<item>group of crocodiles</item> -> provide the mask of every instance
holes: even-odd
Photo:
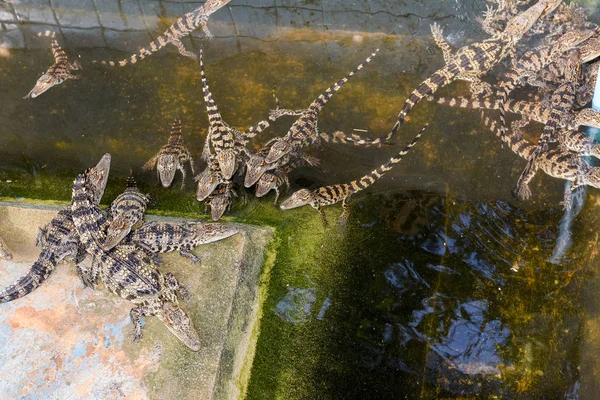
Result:
[[[183,140],[181,120],[175,119],[167,144],[143,166],[147,170],[156,169],[161,185],[171,187],[177,170],[182,171],[182,190],[187,178],[187,162],[197,184],[196,198],[210,207],[213,219],[217,221],[230,206],[236,194],[234,178],[239,177],[246,188],[256,185],[256,195],[260,197],[275,189],[275,204],[284,185],[289,187],[289,174],[300,166],[318,166],[320,161],[306,153],[310,147],[323,141],[377,148],[395,136],[411,110],[424,98],[452,106],[499,110],[499,120],[493,120],[482,111],[482,122],[518,155],[526,160],[526,166],[518,181],[516,194],[525,200],[531,196],[529,184],[538,169],[569,182],[564,198],[565,207],[570,207],[572,190],[582,185],[600,186],[600,168],[594,167],[580,157],[600,155],[600,148],[579,129],[586,126],[600,127],[600,113],[584,108],[591,100],[600,62],[592,62],[600,53],[600,27],[588,21],[582,9],[556,0],[492,0],[479,22],[490,38],[469,44],[453,52],[437,23],[431,26],[433,39],[442,52],[445,64],[414,89],[405,102],[391,130],[377,139],[367,139],[338,131],[331,134],[321,132],[318,127],[319,114],[334,94],[377,55],[377,49],[350,73],[329,87],[304,109],[281,109],[274,89],[275,107],[266,118],[244,132],[224,122],[209,87],[202,48],[197,55],[185,49],[180,39],[200,26],[209,38],[208,17],[231,0],[208,0],[204,5],[182,16],[163,34],[133,55],[119,62],[100,61],[101,65],[122,66],[134,64],[171,43],[184,55],[198,61],[209,126],[201,158],[207,165],[197,176],[193,159]],[[110,290],[132,301],[136,306],[130,314],[136,328],[136,339],[141,335],[139,319],[143,315],[157,315],[190,348],[197,349],[197,336],[177,299],[177,294],[182,295],[182,287],[171,274],[162,275],[156,267],[156,252],[179,250],[191,257],[187,250],[207,239],[206,229],[211,230],[211,240],[233,235],[234,231],[219,225],[181,225],[140,224],[148,201],[131,180],[125,193],[116,200],[107,216],[98,207],[108,171],[105,158],[98,165],[77,178],[73,187],[72,204],[60,213],[50,225],[41,231],[38,242],[42,247],[40,258],[28,275],[0,293],[0,300],[8,301],[28,293],[40,284],[67,254],[79,263],[87,251],[94,259],[91,271],[79,271],[84,284],[93,286],[101,281]],[[353,194],[370,186],[392,169],[415,145],[425,130],[426,124],[407,146],[381,166],[352,182],[321,187],[314,190],[300,189],[279,205],[283,211],[309,204],[319,212],[326,227],[327,221],[322,207],[342,202],[341,222],[349,216],[348,200]],[[56,84],[76,77],[70,73],[82,67],[78,62],[70,63],[52,32],[39,35],[51,37],[55,63],[38,82],[28,97],[35,98]],[[251,152],[246,145],[276,120],[287,116],[298,117],[285,135],[269,140],[259,151]],[[471,96],[433,99],[434,92],[456,80],[469,81]],[[531,120],[545,125],[536,144],[527,141],[521,131]],[[533,101],[515,100],[508,96],[525,83],[534,88]],[[507,60],[512,61],[495,85],[488,77]],[[505,112],[523,115],[507,130]],[[8,254],[0,240],[0,257]]]

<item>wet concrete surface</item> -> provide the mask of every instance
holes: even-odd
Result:
[[[198,399],[221,398],[238,398],[246,385],[243,370],[252,361],[246,356],[253,353],[258,305],[258,283],[266,247],[273,232],[268,228],[240,225],[241,233],[222,241],[198,247],[194,253],[203,259],[200,266],[177,254],[162,255],[162,272],[172,272],[190,289],[191,299],[184,301],[200,336],[203,348],[198,352],[191,351],[176,339],[156,317],[145,318],[144,335],[140,343],[132,343],[133,328],[128,315],[133,304],[106,291],[84,288],[76,273],[73,263],[61,263],[47,281],[30,294],[0,307],[0,398],[191,398]],[[26,273],[40,251],[34,246],[38,228],[49,222],[59,209],[55,206],[26,206],[14,203],[0,203],[0,233],[14,254],[13,261],[0,261],[0,286],[4,287]],[[167,219],[148,216],[148,220]]]

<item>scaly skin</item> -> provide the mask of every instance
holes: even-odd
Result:
[[[292,160],[286,164],[279,167],[274,170],[268,171],[262,174],[256,184],[256,189],[255,193],[256,197],[262,197],[269,193],[271,190],[275,190],[276,194],[274,201],[274,205],[277,206],[277,201],[280,195],[280,189],[284,184],[288,189],[290,185],[288,177],[291,172],[299,167],[306,165],[315,166],[319,165],[320,161],[313,157],[305,156],[305,158]]]
[[[42,249],[38,258],[27,273],[12,284],[0,291],[0,303],[11,301],[29,294],[45,281],[55,269],[57,264],[65,257],[69,255],[78,259],[80,241],[72,219],[71,209],[69,207],[60,211],[45,228],[41,229],[38,242]],[[95,167],[91,168],[87,174],[90,185],[89,191],[91,202],[98,204],[102,197],[107,182],[111,159],[109,154],[106,154]],[[86,283],[90,279],[78,268],[82,280]]]
[[[273,121],[278,117],[272,117],[267,120],[262,121],[247,131],[243,133],[228,125],[223,119],[220,113],[208,86],[203,59],[203,51],[201,48],[200,55],[200,65],[204,98],[209,119],[209,125],[206,142],[203,151],[202,158],[208,161],[212,153],[211,145],[216,155],[216,161],[225,180],[230,180],[237,168],[238,164],[238,156],[240,152],[245,150],[245,144],[253,137],[260,133],[265,129],[271,125],[269,121]]]
[[[189,161],[191,172],[195,175],[193,160],[184,142],[181,130],[181,120],[176,118],[171,129],[170,136],[166,145],[161,148],[157,154],[153,157],[143,166],[144,170],[151,170],[156,168],[159,179],[163,187],[167,188],[172,184],[177,170],[181,171],[182,175],[182,182],[181,189],[184,189],[187,176],[184,164]]]
[[[186,257],[199,264],[200,259],[190,252],[196,247],[202,244],[210,243],[224,239],[234,235],[240,232],[238,228],[217,223],[202,223],[198,222],[170,223],[149,222],[143,225],[132,233],[130,237],[131,242],[141,246],[153,253],[159,253],[179,251],[181,255]]]
[[[233,182],[229,181],[225,181],[217,186],[215,190],[207,197],[205,204],[205,213],[206,211],[206,207],[210,206],[211,210],[211,216],[213,221],[218,221],[226,211],[231,210],[233,198],[238,196],[233,189]]]
[[[273,163],[289,153],[318,142],[320,138],[318,127],[318,120],[319,114],[323,108],[335,93],[355,74],[374,58],[379,49],[373,53],[353,71],[341,80],[337,82],[329,88],[312,102],[309,107],[305,110],[276,109],[271,112],[271,118],[277,118],[283,115],[300,115],[300,117],[292,126],[284,137],[276,139],[272,144],[265,159],[265,163]]]
[[[189,58],[196,59],[197,55],[185,49],[181,39],[201,26],[207,38],[211,40],[212,36],[207,26],[208,17],[232,0],[207,0],[203,5],[185,14],[181,17],[161,35],[144,48],[140,49],[137,53],[118,62],[110,61],[100,61],[103,65],[116,66],[121,67],[134,64],[161,49],[170,43],[177,47],[181,55]]]
[[[583,156],[600,156],[598,145],[594,144],[584,133],[576,131],[581,126],[600,128],[600,112],[587,108],[577,111],[572,111],[561,117],[558,122],[558,126],[563,128],[558,135],[558,141],[562,143],[566,149],[580,153]],[[509,99],[505,104],[505,109],[509,112],[522,115],[523,116],[521,120],[513,122],[512,129],[514,134],[518,136],[522,135],[521,128],[527,126],[530,121],[534,121],[545,124],[550,117],[551,112],[551,108],[540,102],[531,102],[520,100]],[[434,100],[438,103],[455,107],[481,109],[500,109],[500,101],[496,99],[460,97],[450,98],[441,97]]]
[[[110,223],[107,230],[106,240],[102,248],[107,251],[114,247],[126,237],[134,226],[142,221],[148,205],[149,201],[148,197],[140,192],[134,179],[131,175],[127,180],[127,189],[115,199],[111,205],[109,217]]]
[[[8,247],[2,238],[0,236],[0,259],[7,260],[11,260],[13,256],[12,255],[12,254],[8,248]]]
[[[571,192],[579,186],[586,185],[600,188],[600,167],[592,167],[584,161],[576,154],[572,152],[559,149],[552,149],[540,155],[524,182],[528,184],[533,178],[538,169],[540,169],[550,176],[569,181],[570,185],[565,189],[564,200],[564,206],[568,209],[571,203]],[[536,149],[536,146],[522,138],[512,133],[502,136],[501,131],[496,122],[485,116],[482,110],[482,117],[484,124],[512,150],[516,154],[524,159],[529,160]]]
[[[574,48],[581,43],[589,38],[594,33],[591,31],[570,31],[563,35],[556,41],[550,44],[537,47],[524,53],[519,59],[514,62],[512,70],[505,75],[495,98],[500,102],[500,118],[502,126],[505,131],[505,115],[504,113],[506,109],[504,105],[507,101],[509,95],[522,79],[526,79],[529,84],[533,86],[544,86],[537,81],[537,73],[556,60],[564,53]]]
[[[373,140],[358,139],[354,137],[346,137],[346,140],[365,146],[379,146],[383,143],[390,140],[397,132],[408,114],[422,99],[432,95],[440,88],[445,86],[457,79],[468,79],[475,84],[476,89],[481,87],[479,78],[485,74],[507,57],[514,54],[516,45],[538,19],[539,17],[553,11],[563,0],[540,0],[536,4],[509,20],[505,29],[486,40],[462,47],[453,55],[445,66],[432,74],[429,78],[424,81],[410,94],[398,116],[397,121],[390,132],[386,136]]]
[[[51,36],[51,47],[55,62],[38,80],[33,89],[23,98],[36,98],[54,86],[62,83],[66,80],[73,79],[79,79],[79,77],[71,74],[71,71],[82,69],[82,68],[78,61],[70,63],[67,56],[58,43],[55,32],[47,31],[43,33],[38,33],[38,37],[45,36]]]
[[[106,218],[98,206],[93,203],[87,177],[85,174],[78,176],[73,185],[72,211],[74,224],[85,249],[94,259],[91,273],[95,281],[99,279],[106,289],[132,302],[135,306],[129,314],[134,325],[134,340],[138,342],[142,335],[141,317],[154,315],[158,317],[172,333],[191,349],[197,352],[200,348],[199,338],[187,313],[178,301],[177,294],[183,295],[183,289],[172,274],[162,274],[143,250],[131,244],[119,244],[107,252],[101,248],[106,238],[104,232],[108,223]]]
[[[302,189],[296,192],[289,198],[280,204],[281,210],[287,210],[303,206],[308,204],[320,213],[324,227],[327,226],[326,216],[321,207],[342,202],[343,212],[340,218],[343,223],[347,220],[349,213],[348,199],[354,194],[369,187],[393,168],[395,164],[399,163],[402,159],[418,141],[428,125],[425,125],[408,146],[394,156],[387,162],[363,177],[357,180],[352,181],[348,184],[339,184],[322,187],[312,192],[307,189]]]

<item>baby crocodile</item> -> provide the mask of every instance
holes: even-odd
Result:
[[[134,341],[139,341],[142,336],[142,328],[141,317],[156,315],[173,334],[192,350],[196,351],[200,350],[200,340],[187,313],[178,301],[177,294],[184,295],[183,289],[175,277],[171,273],[163,274],[141,248],[130,244],[119,244],[107,251],[103,250],[101,245],[106,239],[104,232],[108,223],[106,218],[98,206],[94,204],[87,174],[78,175],[73,185],[72,210],[74,223],[84,249],[94,258],[91,274],[93,284],[100,280],[106,289],[132,302],[135,306],[129,313],[134,326]]]
[[[296,192],[289,198],[280,204],[281,210],[287,210],[309,204],[320,213],[324,227],[327,226],[326,216],[321,207],[334,204],[342,201],[343,212],[340,219],[343,223],[348,218],[349,212],[348,200],[351,195],[367,188],[373,184],[391,170],[395,164],[399,163],[402,159],[419,140],[427,125],[425,125],[409,144],[401,151],[387,162],[361,178],[353,181],[348,184],[339,184],[322,187],[313,191],[306,189],[302,189]]]
[[[182,182],[181,189],[184,190],[187,175],[184,164],[189,161],[192,174],[195,174],[194,169],[194,163],[190,153],[184,143],[181,128],[181,120],[176,118],[171,129],[170,136],[166,145],[161,148],[158,153],[147,162],[143,167],[146,170],[153,170],[156,166],[159,179],[163,187],[167,188],[172,184],[176,171],[180,170],[182,174]]]
[[[71,71],[82,69],[81,65],[77,60],[72,63],[70,63],[67,56],[58,43],[55,32],[47,31],[43,33],[38,33],[38,37],[45,36],[51,36],[51,47],[55,62],[38,80],[34,87],[24,98],[36,98],[54,86],[62,83],[66,80],[73,79],[79,79],[79,77],[71,74]]]
[[[111,249],[127,236],[131,231],[134,226],[142,221],[149,201],[148,197],[140,192],[131,173],[127,180],[127,185],[126,190],[115,199],[111,205],[109,216],[110,223],[107,230],[106,239],[102,247],[106,251]]]
[[[207,0],[205,4],[185,14],[181,17],[166,31],[152,42],[146,47],[139,50],[138,53],[118,62],[110,61],[101,61],[102,64],[106,65],[123,67],[124,66],[134,64],[161,49],[170,43],[177,47],[179,51],[183,56],[196,59],[197,55],[185,49],[181,39],[185,36],[201,26],[207,38],[213,38],[207,26],[208,17],[232,0]]]

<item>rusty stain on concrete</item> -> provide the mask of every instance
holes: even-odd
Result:
[[[269,229],[241,225],[242,233],[220,242],[198,247],[195,252],[202,258],[202,266],[195,265],[175,253],[162,256],[164,263],[160,269],[175,273],[190,289],[193,298],[186,302],[202,341],[202,349],[196,353],[189,350],[167,331],[160,321],[151,317],[145,319],[144,336],[140,344],[132,343],[132,325],[129,318],[130,303],[106,291],[83,288],[72,263],[61,263],[47,281],[31,294],[15,301],[0,305],[0,391],[2,398],[190,398],[236,397],[244,383],[239,383],[240,372],[231,369],[232,359],[243,359],[251,332],[256,322],[257,290],[248,290],[248,286],[256,288],[262,264],[263,252],[271,234]],[[14,252],[13,261],[0,261],[0,287],[8,285],[24,274],[40,252],[34,245],[38,226],[44,226],[58,212],[56,207],[18,207],[9,203],[0,203],[0,233]],[[224,394],[222,387],[237,388]]]

